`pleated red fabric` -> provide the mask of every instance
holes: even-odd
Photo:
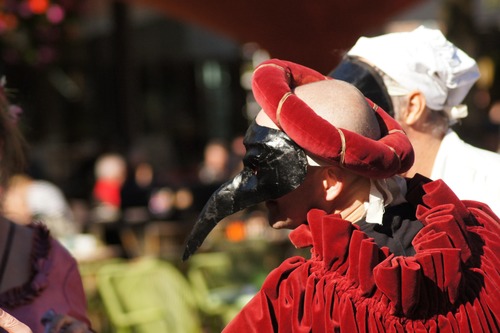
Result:
[[[293,231],[290,237],[295,246],[312,246],[310,259],[292,257],[285,261],[268,276],[259,292],[223,331],[227,332],[435,332],[500,332],[500,220],[486,205],[471,201],[460,201],[444,182],[439,180],[423,185],[423,203],[417,207],[417,218],[425,225],[412,241],[417,254],[409,257],[395,256],[385,247],[379,248],[374,241],[352,224],[336,215],[328,215],[319,210],[311,210],[308,215],[308,225],[302,225]]]

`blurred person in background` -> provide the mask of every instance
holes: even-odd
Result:
[[[226,143],[221,140],[213,139],[207,143],[204,149],[204,158],[198,173],[198,177],[200,182],[207,185],[215,184],[219,184],[219,185],[228,179],[230,175],[229,165],[230,157],[230,151]]]
[[[121,155],[117,153],[105,153],[98,157],[95,163],[95,167],[94,171],[95,177],[95,181],[92,193],[92,200],[97,219],[105,221],[113,221],[119,219],[121,204],[121,189],[127,177],[127,164],[125,158]]]
[[[33,223],[29,225],[21,225],[13,222],[4,217],[0,217],[0,307],[25,324],[35,333],[42,333],[54,327],[56,333],[61,331],[55,328],[60,324],[62,319],[66,324],[70,321],[83,325],[86,331],[90,331],[90,323],[87,316],[86,299],[76,260],[69,253],[60,243],[51,236],[47,227],[39,223]],[[2,158],[0,165],[0,188],[5,189],[8,181],[13,174],[23,172],[25,160],[24,140],[17,126],[17,114],[9,112],[11,110],[4,85],[5,81],[0,88],[0,145]]]
[[[198,212],[202,209],[203,205],[210,196],[212,192],[228,179],[229,179],[231,171],[229,168],[230,156],[231,156],[230,149],[225,141],[221,139],[210,139],[205,145],[203,151],[203,159],[200,164],[196,167],[196,173],[195,177],[187,182],[186,186],[191,191],[192,201],[192,209]]]
[[[127,176],[120,189],[120,208],[122,212],[122,217],[125,222],[147,222],[150,218],[150,213],[148,207],[150,198],[155,187],[154,171],[152,165],[148,162],[144,160],[138,161],[134,161],[129,158]]]
[[[30,224],[33,221],[38,221],[46,225],[50,231],[52,236],[58,239],[74,236],[79,230],[70,207],[62,191],[54,184],[46,180],[34,179],[26,174],[16,174],[10,178],[4,195],[3,206],[3,215],[15,222],[26,225]]]
[[[410,177],[418,173],[435,180],[443,179],[462,200],[476,200],[488,204],[496,214],[500,213],[500,154],[475,147],[463,141],[451,127],[469,114],[466,105],[461,104],[480,75],[476,61],[445,38],[441,31],[422,26],[410,32],[391,33],[371,38],[361,37],[351,49],[343,60],[328,76],[352,83],[366,95],[388,112],[399,122],[411,141],[415,151],[416,158],[415,165],[405,173]]]

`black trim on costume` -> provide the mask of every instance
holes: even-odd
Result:
[[[413,247],[412,242],[414,237],[423,227],[423,223],[415,218],[415,210],[411,203],[404,203],[399,205],[387,207],[383,217],[382,224],[368,223],[364,220],[360,221],[355,224],[359,226],[361,231],[365,232],[369,237],[373,238],[376,244],[380,247],[388,247],[391,252],[398,256],[412,256],[416,253]]]
[[[15,228],[15,227],[14,223],[10,222],[9,221],[9,226],[6,244],[4,250],[0,264],[0,285],[2,284],[9,257],[10,252],[14,236]]]

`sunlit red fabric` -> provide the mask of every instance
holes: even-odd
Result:
[[[296,246],[312,245],[311,259],[307,260],[302,257],[293,257],[284,262],[268,276],[260,291],[223,331],[226,332],[482,332],[498,332],[500,327],[500,221],[486,205],[471,201],[460,201],[441,180],[422,186],[426,193],[418,210],[417,218],[423,222],[424,227],[412,241],[417,255],[406,257],[393,255],[385,248],[380,248],[354,225],[336,216],[328,215],[318,210],[311,211],[308,217],[309,225],[302,225],[293,231],[290,237]]]
[[[99,202],[99,203],[103,203],[115,207],[120,207],[121,201],[120,191],[121,187],[121,182],[113,180],[98,180],[95,184],[93,190],[93,198]]]

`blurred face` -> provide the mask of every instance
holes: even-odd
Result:
[[[229,158],[229,154],[227,150],[222,144],[212,143],[207,146],[205,150],[204,158],[205,160],[205,164],[210,168],[216,171],[220,172],[224,172]]]

